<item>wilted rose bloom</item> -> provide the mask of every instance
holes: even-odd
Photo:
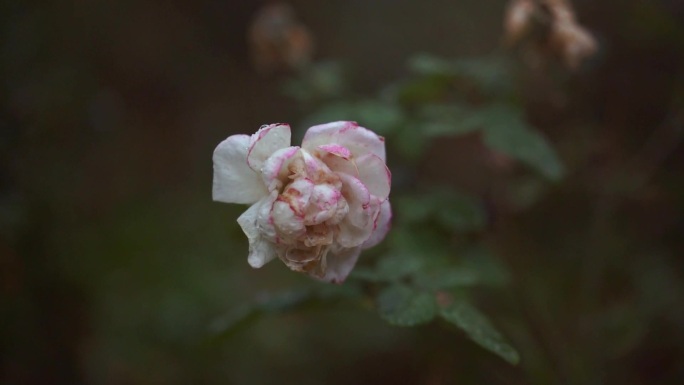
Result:
[[[253,60],[256,67],[260,72],[267,74],[278,70],[297,69],[302,67],[309,63],[313,54],[313,39],[310,32],[302,23],[298,21],[294,10],[290,5],[282,3],[273,3],[260,8],[249,29],[249,41]]]
[[[504,21],[504,27],[507,42],[512,44],[527,39],[529,44],[524,45],[531,57],[550,54],[560,58],[569,69],[577,69],[584,60],[594,54],[598,50],[598,45],[591,33],[576,21],[575,13],[570,3],[566,0],[511,0]],[[535,24],[539,31],[547,31],[542,38],[541,44],[528,40],[536,40],[533,31]]]
[[[582,61],[595,53],[598,47],[595,38],[584,28],[573,22],[560,22],[553,25],[552,43],[555,44],[562,58],[567,66],[572,69],[576,69],[580,65]]]
[[[287,124],[273,124],[264,126],[253,135],[232,135],[218,145],[213,156],[214,168],[213,199],[221,202],[251,204],[250,208],[237,219],[249,241],[248,263],[257,269],[278,256],[292,270],[305,273],[327,282],[342,283],[353,268],[362,250],[374,246],[384,238],[389,228],[391,213],[389,199],[391,176],[385,164],[385,147],[383,138],[353,122],[335,122],[312,127],[307,131],[301,147],[290,146],[291,131]]]
[[[506,38],[509,43],[515,43],[531,28],[532,20],[537,6],[533,0],[512,0],[509,4],[504,20],[504,30],[506,34]]]

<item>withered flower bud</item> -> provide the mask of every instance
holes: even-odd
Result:
[[[587,58],[596,52],[598,45],[594,37],[576,21],[575,13],[569,2],[565,0],[511,0],[504,20],[505,38],[509,44],[522,42],[522,48],[527,51],[528,56],[539,58],[550,55],[559,57],[565,66],[571,69],[576,69]],[[537,35],[530,31],[538,31]]]
[[[292,7],[283,3],[276,3],[265,6],[259,10],[252,23],[249,32],[249,41],[254,65],[259,72],[270,73],[280,70],[288,70],[300,68],[311,61],[313,50],[313,40],[307,28],[299,22]]]

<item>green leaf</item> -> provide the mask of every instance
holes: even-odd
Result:
[[[453,193],[445,198],[441,203],[441,208],[437,213],[437,220],[446,228],[458,232],[477,230],[482,229],[486,222],[486,215],[483,208],[472,198],[463,194]]]
[[[463,264],[463,268],[477,272],[481,284],[492,286],[505,286],[510,280],[510,271],[504,266],[499,258],[486,248],[482,246],[472,247],[464,251],[461,255],[461,259]]]
[[[247,326],[250,322],[258,317],[260,312],[257,306],[251,305],[244,305],[236,308],[224,315],[213,320],[209,326],[209,334],[214,337],[220,337],[225,338],[233,335]]]
[[[377,101],[367,100],[356,103],[353,117],[355,121],[381,135],[388,135],[394,132],[401,123],[405,119],[401,110],[395,105]]]
[[[423,77],[421,78],[405,80],[392,85],[384,89],[381,93],[383,98],[389,100],[405,105],[412,105],[434,101],[440,99],[449,91],[450,83],[448,79],[437,77]]]
[[[423,133],[419,124],[409,124],[402,125],[402,126],[392,143],[394,147],[402,156],[411,161],[418,161],[428,147],[429,143],[428,137]]]
[[[429,322],[435,317],[437,310],[437,305],[433,294],[427,292],[421,291],[402,285],[392,285],[381,291],[376,300],[381,317],[391,324],[398,326],[414,326]]]
[[[460,80],[462,84],[474,86],[484,93],[500,98],[510,94],[514,88],[512,72],[512,63],[508,60],[502,57],[469,58],[456,60],[448,60],[425,54],[419,54],[409,60],[409,68],[416,73],[426,76],[446,77],[457,80]]]
[[[418,54],[409,59],[408,65],[410,70],[420,74],[431,75],[443,75],[452,76],[457,72],[452,62],[427,54]]]
[[[524,163],[540,172],[544,176],[552,180],[558,180],[563,176],[564,170],[562,165],[555,152],[543,136],[531,129],[518,111],[508,106],[497,105],[488,108],[482,112],[489,115],[486,125],[483,127],[485,144],[492,149],[503,153]]]
[[[253,303],[239,306],[221,317],[217,317],[209,326],[209,334],[216,337],[228,337],[245,327],[253,320],[265,314],[276,314],[290,311],[310,305],[332,302],[338,300],[361,297],[362,293],[359,287],[351,284],[339,285],[320,284],[313,288],[309,288],[287,291],[275,294],[264,294]]]
[[[449,253],[449,238],[446,237],[433,226],[423,223],[419,223],[418,226],[411,226],[404,223],[397,223],[390,234],[387,243],[390,249],[396,251],[390,258],[415,258],[422,262],[429,258],[440,257]],[[410,265],[407,261],[405,264]]]
[[[425,263],[425,259],[415,254],[409,253],[404,250],[403,253],[387,255],[383,257],[379,260],[375,269],[361,268],[355,268],[349,278],[372,282],[394,282],[411,275],[422,269]]]
[[[209,328],[210,334],[219,337],[227,337],[234,334],[255,319],[265,313],[275,313],[287,311],[295,308],[316,297],[316,292],[308,289],[294,290],[276,294],[268,294],[263,296],[253,303],[239,306],[213,321]]]
[[[389,281],[389,279],[379,274],[374,270],[367,268],[357,267],[350,273],[349,278],[351,280],[357,280],[377,283],[378,282],[384,282]]]
[[[424,259],[414,255],[406,253],[406,254],[393,255],[384,257],[378,262],[377,271],[378,276],[388,280],[396,280],[412,274],[418,270],[421,269],[424,263]]]
[[[472,113],[473,110],[460,105],[426,105],[420,112],[421,118],[426,121],[423,125],[423,131],[426,136],[431,137],[463,135],[474,132],[483,126],[483,122],[481,116]]]
[[[444,267],[425,272],[419,273],[416,278],[416,285],[433,290],[440,290],[458,287],[464,287],[478,285],[481,281],[480,276],[477,271],[467,268],[450,266],[452,267]]]
[[[519,354],[504,338],[498,330],[496,330],[487,317],[469,303],[463,300],[456,299],[448,306],[440,310],[440,316],[447,321],[455,325],[462,330],[475,342],[484,348],[498,355],[510,363],[516,365],[519,361]]]
[[[397,201],[397,213],[403,223],[417,223],[431,221],[450,231],[460,232],[478,230],[486,224],[486,214],[481,204],[473,197],[451,189],[437,189],[423,194],[400,197]]]

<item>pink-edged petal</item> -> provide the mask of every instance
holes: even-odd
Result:
[[[276,253],[274,245],[263,237],[260,232],[258,222],[259,212],[263,205],[271,205],[271,197],[267,197],[254,204],[238,218],[238,222],[249,241],[249,250],[248,263],[255,268],[259,268],[272,260],[276,257]]]
[[[344,282],[346,278],[353,269],[360,255],[361,251],[361,247],[353,247],[355,248],[343,249],[336,253],[329,253],[326,257],[326,267],[324,275],[321,277],[315,277],[323,281],[331,283],[340,284]]]
[[[343,146],[336,144],[328,144],[324,145],[318,146],[318,149],[326,153],[345,159],[349,159],[352,155],[350,150]]]
[[[324,145],[337,144],[342,146],[349,150],[352,155],[356,157],[370,153],[374,154],[384,161],[386,160],[384,139],[366,128],[360,126],[355,122],[343,122],[335,122],[311,127],[306,133],[302,143],[302,148],[313,151],[318,147]]]
[[[345,121],[336,121],[338,122],[333,122],[310,127],[305,134],[302,143],[302,147],[312,152],[317,147],[323,145],[328,145],[335,142],[333,140],[340,131],[348,126],[357,123]]]
[[[275,151],[264,163],[262,169],[262,174],[263,182],[270,192],[282,187],[287,180],[289,173],[288,167],[294,158],[298,155],[299,147],[288,147]]]
[[[246,135],[233,135],[220,143],[216,148],[213,154],[213,183],[212,194],[213,200],[222,202],[247,204],[256,202],[267,195],[267,190],[258,174],[253,171],[247,164],[247,155],[250,137]]]
[[[273,125],[262,126],[250,139],[250,144],[247,155],[247,164],[255,171],[260,172],[266,160],[275,152],[280,149],[290,146],[291,134],[290,126],[286,124],[271,124]]]
[[[371,153],[377,156],[384,161],[386,161],[385,140],[384,138],[365,128],[357,125],[354,125],[340,131],[338,138],[339,144],[349,148],[353,155],[357,157],[367,153]]]
[[[342,218],[348,213],[348,207],[340,191],[329,184],[319,184],[314,187],[312,195],[308,204],[305,222],[307,226],[319,224],[329,220],[334,220],[338,218]]]
[[[339,245],[343,247],[348,248],[360,246],[366,242],[372,234],[373,230],[373,222],[371,221],[366,225],[362,227],[358,227],[350,223],[349,219],[345,218],[339,225],[339,229],[336,240]]]
[[[344,158],[330,154],[325,154],[321,159],[328,167],[331,171],[339,173],[344,173],[352,176],[358,178],[359,176],[359,170],[356,164],[353,159]]]
[[[287,202],[279,200],[274,203],[272,213],[273,223],[280,233],[282,238],[287,241],[300,236],[306,233],[303,216],[297,214]]]
[[[310,152],[302,149],[300,152],[304,163],[304,175],[313,180],[318,180],[322,175],[326,175],[331,173],[331,171],[326,164],[317,157],[313,156]]]
[[[366,242],[371,236],[376,226],[376,221],[379,216],[381,209],[381,201],[376,197],[371,196],[370,202],[366,206],[362,212],[355,218],[349,213],[339,224],[338,228],[337,241],[339,245],[347,248],[352,247],[359,246]]]
[[[300,178],[290,183],[278,199],[284,201],[290,205],[297,214],[303,216],[307,206],[316,186],[311,180],[304,178]]]
[[[391,174],[384,161],[374,154],[367,154],[356,159],[356,168],[358,171],[358,179],[364,184],[371,194],[383,200],[389,196],[391,185]]]
[[[392,215],[391,208],[389,200],[385,200],[381,205],[379,214],[375,221],[374,229],[370,236],[362,245],[363,249],[371,248],[381,242],[389,231],[391,226],[391,221]]]
[[[367,154],[355,159],[345,159],[327,154],[323,159],[331,170],[340,174],[345,174],[350,175],[360,180],[372,195],[377,197],[381,200],[386,199],[390,193],[391,185],[391,173],[385,164],[380,158],[373,154]]]
[[[360,180],[347,174],[339,174],[342,183],[342,187],[341,191],[343,196],[347,202],[349,209],[346,219],[353,225],[360,228],[366,227],[371,220],[370,215],[370,208],[371,196],[368,190]]]

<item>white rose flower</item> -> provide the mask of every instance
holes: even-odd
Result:
[[[301,147],[290,146],[291,132],[288,124],[273,124],[261,127],[255,135],[232,135],[219,144],[214,152],[213,200],[222,202],[252,204],[239,218],[238,222],[249,239],[248,263],[255,269],[278,257],[292,270],[306,273],[316,278],[333,283],[342,283],[354,266],[362,250],[374,246],[384,238],[390,227],[391,210],[388,196],[390,192],[391,175],[385,164],[385,147],[383,138],[353,122],[343,121],[314,126],[307,131]]]

